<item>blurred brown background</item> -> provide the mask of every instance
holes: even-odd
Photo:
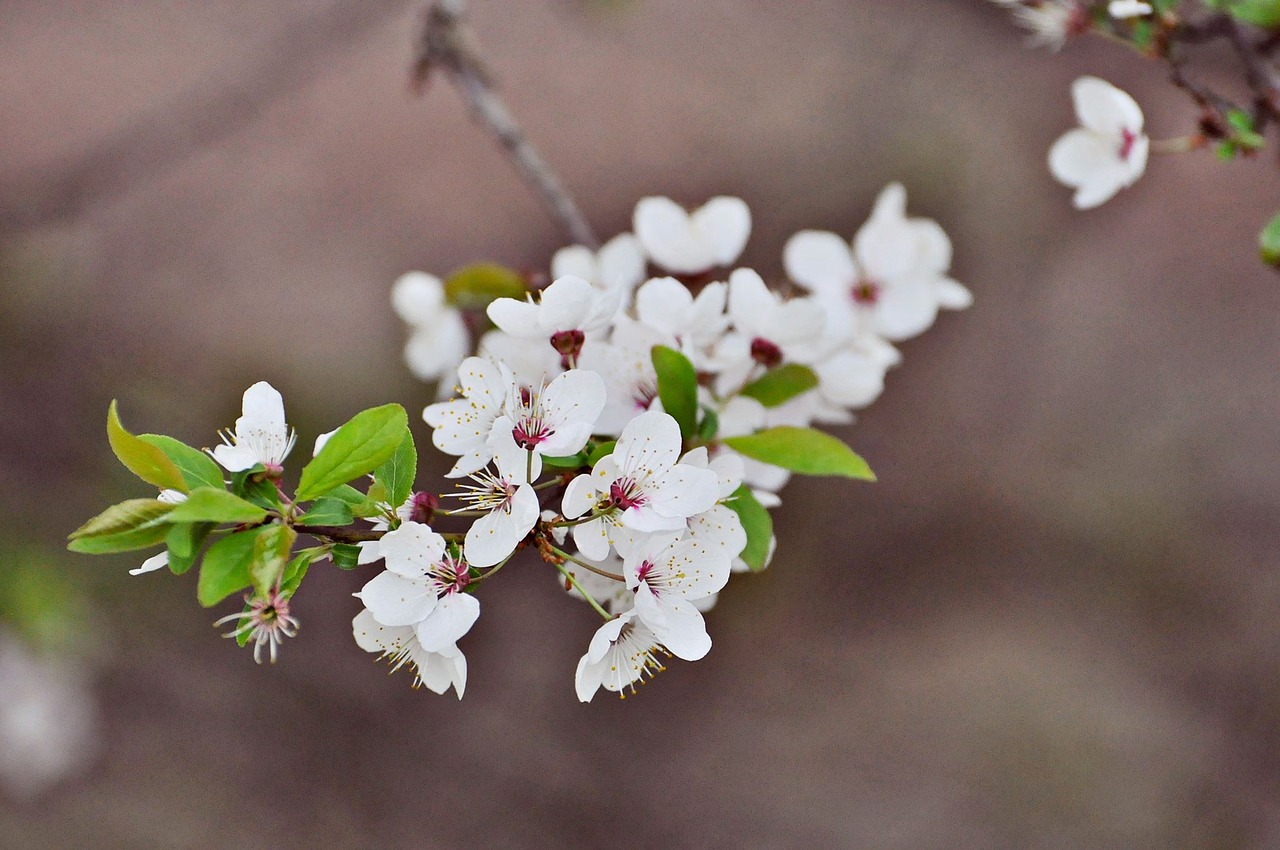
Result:
[[[805,226],[853,233],[885,181],[904,180],[913,212],[938,218],[956,243],[954,274],[976,292],[977,304],[909,344],[884,396],[845,434],[880,474],[875,486],[797,480],[786,492],[773,568],[733,582],[708,622],[717,646],[701,663],[674,665],[634,699],[577,704],[571,678],[595,622],[532,560],[484,591],[484,617],[464,643],[472,671],[465,701],[410,690],[408,672],[390,678],[350,638],[360,575],[317,569],[294,605],[304,628],[272,669],[218,637],[194,599],[194,576],[125,575],[138,559],[59,555],[65,533],[107,503],[142,493],[110,455],[102,430],[107,401],[119,397],[126,424],[206,445],[237,416],[240,391],[258,378],[280,387],[303,446],[360,408],[393,399],[415,410],[431,399],[398,360],[404,332],[388,307],[390,281],[409,268],[441,273],[478,258],[543,269],[562,238],[443,78],[415,100],[407,82],[420,5],[399,0],[101,4],[70,0],[10,0],[0,5],[0,497],[7,517],[0,556],[45,559],[91,593],[107,751],[89,774],[31,803],[0,802],[0,848],[445,848],[568,847],[1192,850],[1280,847],[1280,559],[1277,555],[1280,278],[1255,262],[1254,236],[1280,196],[1274,161],[1219,164],[1209,154],[1154,158],[1143,181],[1097,211],[1078,214],[1044,168],[1047,146],[1073,123],[1067,86],[1079,73],[1097,73],[1135,94],[1157,139],[1187,133],[1195,116],[1159,69],[1099,40],[1071,44],[1061,55],[1028,51],[1003,12],[980,0],[473,2],[472,21],[510,103],[606,237],[626,227],[636,198],[659,192],[693,205],[718,192],[745,197],[757,222],[744,262],[777,276],[785,237]]]

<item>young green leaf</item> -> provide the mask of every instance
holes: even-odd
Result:
[[[698,429],[698,437],[702,440],[708,442],[714,439],[717,435],[719,431],[719,421],[718,414],[712,408],[705,406],[701,406],[702,417],[699,422]]]
[[[1212,8],[1224,11],[1241,21],[1258,27],[1267,28],[1280,27],[1280,0],[1204,0],[1205,4]]]
[[[200,486],[219,488],[226,488],[222,470],[207,454],[168,436],[153,434],[142,434],[137,438],[161,450],[179,470],[190,490]]]
[[[267,511],[280,509],[282,505],[280,492],[274,482],[264,477],[264,469],[259,465],[250,469],[231,474],[231,493]]]
[[[724,438],[724,444],[748,457],[806,475],[840,476],[871,481],[876,480],[874,475],[864,460],[839,439],[815,429],[782,426],[743,436]]]
[[[155,499],[131,499],[114,505],[88,521],[69,535],[70,539],[107,536],[140,528],[147,525],[171,512],[175,505]]]
[[[299,551],[285,568],[281,583],[281,593],[287,599],[292,597],[305,577],[312,562],[326,555],[325,547],[316,547]]]
[[[388,404],[358,413],[332,435],[318,455],[304,467],[296,496],[299,501],[308,501],[340,485],[372,472],[389,459],[401,444],[407,425],[407,414],[399,404]]]
[[[651,356],[658,380],[658,395],[664,411],[673,417],[679,425],[682,439],[687,441],[697,433],[697,375],[692,363],[681,352],[666,346],[653,346]]]
[[[352,523],[354,519],[351,506],[342,500],[334,497],[324,496],[316,500],[305,514],[297,520],[297,524],[303,526],[313,525],[342,526]]]
[[[166,521],[173,522],[258,523],[266,518],[267,513],[264,509],[220,488],[206,487],[198,487],[189,493],[187,500],[176,505]]]
[[[818,385],[818,377],[809,367],[799,364],[786,364],[769,371],[742,389],[741,394],[758,400],[766,407],[776,407]]]
[[[261,594],[265,595],[282,579],[297,533],[290,527],[283,525],[269,525],[260,530],[255,541],[252,561],[249,568],[249,572],[254,588]]]
[[[773,526],[772,519],[767,509],[762,506],[751,491],[746,485],[741,485],[724,504],[738,514],[747,537],[747,542],[740,556],[753,572],[761,570],[768,564],[773,536]]]
[[[593,467],[603,458],[611,454],[616,447],[616,440],[609,440],[599,444],[592,448],[586,460],[586,466]]]
[[[411,431],[406,426],[400,443],[390,458],[374,470],[375,480],[385,488],[388,503],[395,507],[403,504],[409,497],[412,492],[416,477],[417,463],[417,454]]]
[[[577,469],[588,462],[588,456],[585,451],[569,456],[543,456],[543,468],[549,471]]]
[[[117,403],[114,399],[109,406],[107,422],[108,440],[113,452],[124,466],[144,481],[162,489],[174,489],[185,493],[188,486],[180,471],[162,450],[128,432],[121,423],[118,416]]]
[[[163,542],[169,529],[168,525],[163,523],[108,535],[81,537],[71,540],[67,547],[71,551],[84,554],[111,554],[148,548]]]
[[[201,564],[197,586],[197,594],[200,604],[205,607],[212,607],[231,595],[249,586],[252,582],[249,571],[259,533],[258,528],[231,534],[219,540],[209,547]]]
[[[188,571],[197,558],[201,547],[216,523],[202,522],[200,523],[184,523],[172,526],[166,536],[165,541],[169,556],[169,569],[175,575],[181,575]]]
[[[348,570],[355,569],[358,565],[358,560],[360,552],[359,546],[351,544],[334,544],[330,554],[334,563],[339,569]]]
[[[482,310],[495,299],[502,297],[524,300],[528,292],[524,277],[512,269],[492,262],[482,262],[469,265],[455,271],[446,278],[444,286],[447,303],[459,309]]]
[[[1268,223],[1260,233],[1259,242],[1260,254],[1263,261],[1271,265],[1280,266],[1280,213]]]

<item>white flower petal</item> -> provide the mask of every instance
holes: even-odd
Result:
[[[1133,98],[1127,93],[1102,79],[1091,76],[1082,76],[1072,83],[1072,95],[1076,113],[1082,127],[1107,135],[1118,136],[1126,129],[1135,134],[1141,133],[1144,119],[1141,109]]]
[[[784,266],[790,279],[810,291],[836,294],[847,298],[850,287],[858,276],[849,243],[835,233],[805,229],[790,237],[784,248],[783,257]]]
[[[391,626],[409,626],[417,624],[429,615],[437,606],[438,598],[434,588],[426,582],[407,578],[390,571],[384,571],[366,583],[357,595],[380,624]]]
[[[439,278],[422,272],[414,271],[401,276],[392,287],[391,299],[393,308],[401,320],[411,325],[431,325],[441,311],[446,308],[444,288]]]
[[[709,244],[711,256],[717,265],[726,266],[735,262],[742,253],[751,231],[751,216],[747,204],[739,198],[727,196],[719,196],[711,199],[690,216],[691,223]]]
[[[450,592],[441,597],[434,610],[415,627],[418,639],[425,650],[436,652],[446,649],[467,633],[477,620],[480,613],[480,604],[474,595],[458,592]]]

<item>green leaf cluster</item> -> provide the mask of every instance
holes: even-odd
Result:
[[[1280,0],[1203,0],[1205,5],[1217,11],[1222,11],[1245,23],[1262,28],[1280,28]]]
[[[107,416],[108,440],[115,455],[127,469],[152,486],[184,494],[182,501],[154,498],[129,499],[105,510],[68,535],[71,551],[92,554],[129,552],[164,544],[171,572],[180,575],[200,563],[196,597],[207,607],[249,588],[263,595],[278,586],[287,597],[297,590],[312,561],[332,554],[342,567],[355,566],[359,547],[331,543],[293,553],[299,528],[351,525],[357,516],[371,516],[384,511],[383,502],[399,505],[412,495],[418,456],[404,409],[395,403],[362,411],[337,430],[316,456],[304,466],[294,498],[288,499],[262,465],[224,478],[224,472],[207,454],[170,437],[155,434],[133,435],[122,425],[114,400]],[[365,494],[350,484],[371,474],[373,481]]]

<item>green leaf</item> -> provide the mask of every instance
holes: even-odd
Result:
[[[82,537],[71,540],[67,547],[70,551],[86,554],[110,554],[149,548],[163,542],[169,529],[169,525],[160,524],[152,526],[139,528],[114,534],[100,536]]]
[[[197,586],[197,594],[200,604],[205,607],[212,607],[231,595],[249,586],[252,580],[249,571],[259,533],[258,528],[230,534],[210,546],[202,561]]]
[[[1238,151],[1238,146],[1234,140],[1228,139],[1220,142],[1215,148],[1215,154],[1218,159],[1224,161],[1228,161],[1234,159]]]
[[[184,523],[172,526],[166,536],[165,541],[169,555],[169,569],[175,575],[181,575],[188,571],[197,558],[201,547],[211,531],[215,528],[215,523],[203,522],[201,523]]]
[[[260,464],[250,469],[234,473],[231,477],[231,493],[266,510],[279,510],[282,506],[280,493],[275,483],[265,477],[265,470]]]
[[[1132,43],[1140,50],[1146,50],[1152,45],[1154,29],[1152,22],[1141,18],[1133,23],[1132,32]]]
[[[281,584],[281,593],[286,599],[292,597],[297,590],[308,571],[310,565],[316,560],[326,555],[327,551],[326,547],[315,547],[299,551],[285,569]]]
[[[697,399],[697,375],[692,363],[681,352],[666,346],[653,346],[651,357],[658,379],[658,395],[664,411],[673,417],[679,425],[682,438],[686,442],[696,434],[698,404]]]
[[[770,429],[749,435],[725,438],[724,443],[745,456],[803,474],[838,476],[874,481],[875,477],[865,461],[840,440],[828,434],[813,429],[784,426]]]
[[[316,500],[305,514],[297,520],[297,524],[303,526],[331,525],[344,526],[352,523],[354,518],[351,506],[341,499],[325,496]]]
[[[593,467],[603,458],[613,453],[616,446],[616,440],[610,440],[601,443],[592,448],[587,458],[586,463],[587,466]]]
[[[570,470],[577,469],[588,462],[588,455],[584,452],[580,452],[570,456],[544,456],[542,460],[544,469],[553,470]]]
[[[358,560],[360,552],[360,547],[353,544],[333,544],[330,554],[335,565],[340,569],[347,570],[355,569],[358,565]]]
[[[189,493],[187,500],[176,505],[169,516],[168,521],[176,523],[181,522],[247,523],[258,523],[266,519],[267,513],[264,509],[220,488],[206,487],[199,487]]]
[[[746,485],[741,485],[725,504],[738,515],[747,536],[747,543],[740,555],[744,562],[754,571],[763,570],[768,563],[773,535],[773,522],[768,510],[762,506],[751,491]]]
[[[401,506],[411,495],[416,478],[417,462],[417,454],[411,431],[406,426],[400,443],[390,458],[374,470],[375,480],[385,488],[388,503],[393,507]]]
[[[711,408],[704,406],[702,408],[702,417],[699,422],[698,431],[698,438],[708,443],[715,438],[718,433],[719,427],[719,421],[718,414]]]
[[[261,529],[255,542],[252,560],[249,569],[250,578],[256,591],[260,594],[266,595],[283,577],[297,533],[290,527],[283,525],[270,525]]]
[[[1280,0],[1204,0],[1205,4],[1211,8],[1221,10],[1246,23],[1263,28],[1273,28],[1280,27]]]
[[[741,394],[758,400],[766,407],[775,407],[817,386],[819,380],[810,367],[798,364],[786,364],[768,372],[742,389]]]
[[[469,265],[455,271],[444,280],[445,295],[447,303],[459,309],[482,310],[495,299],[505,297],[524,300],[528,292],[524,277],[514,270],[496,263],[482,262]]]
[[[391,458],[401,444],[407,425],[407,414],[399,404],[388,404],[360,412],[335,432],[322,449],[303,469],[296,497],[299,501],[308,501],[340,485],[372,472]]]
[[[355,488],[349,485],[344,484],[330,490],[323,494],[320,498],[331,498],[342,502],[352,508],[362,505],[366,500],[366,495]]]
[[[172,512],[174,505],[154,499],[131,499],[114,505],[88,521],[69,535],[69,539],[112,535],[140,528]]]
[[[118,416],[117,403],[114,399],[109,406],[107,422],[108,439],[113,452],[125,467],[143,480],[161,489],[175,489],[186,493],[188,486],[180,471],[162,450],[128,432],[121,423]]]
[[[1262,230],[1259,237],[1260,254],[1263,261],[1271,265],[1280,266],[1280,214],[1276,214]]]
[[[170,437],[154,434],[142,434],[137,438],[161,450],[179,470],[189,489],[204,486],[218,488],[226,488],[222,470],[207,454]]]

